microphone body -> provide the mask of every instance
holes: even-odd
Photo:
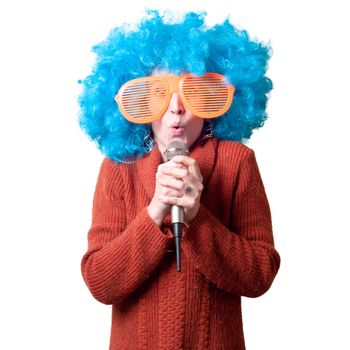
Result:
[[[171,220],[173,228],[173,233],[175,240],[176,253],[177,265],[177,272],[181,272],[181,248],[182,228],[184,221],[184,212],[183,207],[175,205],[171,205]],[[184,155],[186,156],[190,153],[186,144],[180,141],[175,140],[168,143],[165,150],[164,154],[167,161],[171,160],[175,156],[180,155]]]

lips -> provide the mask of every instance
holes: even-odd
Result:
[[[180,136],[184,134],[184,128],[182,127],[171,127],[172,134],[175,136]]]
[[[172,128],[183,128],[184,126],[185,125],[181,125],[183,124],[179,122],[181,121],[177,121],[173,122],[170,126]]]

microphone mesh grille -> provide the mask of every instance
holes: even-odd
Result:
[[[168,143],[164,152],[164,155],[167,161],[171,160],[174,157],[178,155],[185,155],[185,156],[189,154],[189,151],[187,145],[183,142],[175,140]]]

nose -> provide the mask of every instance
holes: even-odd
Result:
[[[171,114],[178,115],[182,115],[184,112],[184,106],[181,99],[180,95],[177,93],[173,93],[170,102],[169,107]]]

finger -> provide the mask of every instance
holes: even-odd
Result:
[[[171,160],[165,163],[163,163],[164,168],[165,167],[178,168],[188,168],[188,166],[183,164],[179,162],[174,162]]]
[[[176,178],[184,178],[189,175],[189,170],[186,168],[176,168],[166,167],[162,167],[160,171],[161,171],[161,173],[168,175],[170,175]]]
[[[175,178],[171,176],[165,175],[164,175],[158,179],[158,183],[163,186],[166,187],[181,191],[183,191],[184,187],[184,185],[183,181],[180,181]]]
[[[169,162],[160,164],[158,167],[156,175],[157,174],[162,174],[164,170],[173,168],[172,169],[178,168],[176,169],[188,169],[188,167],[180,163],[177,163],[170,161]]]
[[[165,187],[162,187],[160,191],[159,199],[161,197],[170,197],[179,198],[183,196],[183,191],[180,191]]]
[[[177,205],[187,209],[190,209],[194,207],[195,201],[193,198],[179,197],[167,196],[160,196],[159,199],[162,203],[172,205]]]
[[[202,182],[203,180],[200,170],[199,166],[196,160],[192,158],[185,156],[175,156],[175,157],[171,159],[176,163],[186,165],[191,173],[199,180]]]

